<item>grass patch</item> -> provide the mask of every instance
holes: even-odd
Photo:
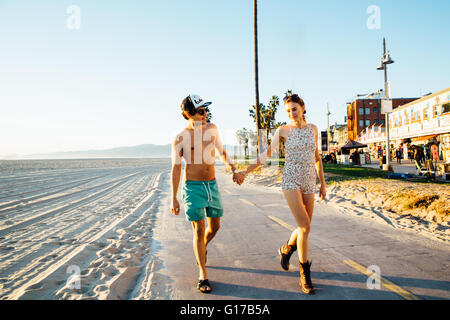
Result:
[[[350,166],[351,165],[327,164],[323,164],[325,174],[326,173],[331,173],[337,176],[331,176],[326,178],[326,182],[330,184],[343,181],[354,180],[370,179],[387,178],[388,172],[370,168]]]

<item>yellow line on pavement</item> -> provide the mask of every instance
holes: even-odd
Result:
[[[297,228],[293,226],[276,217],[272,216],[268,216],[268,218],[269,218],[282,226],[291,231],[293,231]]]
[[[249,205],[254,206],[256,205],[251,202],[245,199],[240,198],[241,201]]]
[[[232,194],[229,190],[225,189],[223,189],[224,192],[228,194]]]
[[[383,286],[407,300],[421,300],[415,296],[410,292],[400,287],[388,280],[380,276],[380,281]],[[367,271],[365,267],[352,260],[344,260],[343,262],[349,266],[362,273],[370,277],[373,273]],[[272,216],[267,216],[272,220],[277,223],[289,230],[292,231],[297,228],[293,226],[276,217]]]
[[[388,280],[380,276],[380,280],[382,285],[391,291],[399,295],[405,299],[408,300],[421,300],[408,291],[400,287]],[[368,276],[372,276],[373,273],[368,272],[367,270],[368,269],[352,260],[344,260],[343,262],[351,267],[356,270]]]

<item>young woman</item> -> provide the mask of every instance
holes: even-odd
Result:
[[[309,294],[314,294],[314,289],[311,281],[310,272],[311,263],[308,259],[308,239],[314,206],[314,198],[316,179],[316,169],[321,183],[319,197],[323,200],[326,195],[326,187],[323,170],[322,161],[318,151],[318,130],[315,125],[307,123],[304,116],[306,112],[304,101],[296,94],[284,97],[285,108],[291,123],[287,125],[280,126],[276,131],[269,147],[257,160],[257,162],[251,165],[241,173],[244,177],[263,163],[278,148],[280,139],[285,140],[285,165],[282,178],[282,190],[291,211],[296,221],[298,227],[294,230],[286,244],[279,249],[281,267],[285,270],[289,270],[289,260],[292,254],[298,249],[300,276],[299,284],[303,292]]]

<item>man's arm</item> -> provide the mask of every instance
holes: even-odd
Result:
[[[223,162],[229,167],[233,174],[233,182],[235,182],[240,185],[243,181],[243,177],[241,173],[237,173],[237,170],[235,165],[233,161],[229,155],[226,151],[222,143],[218,129],[214,124],[212,124],[213,128],[214,131],[215,129],[215,147],[219,154]]]
[[[233,173],[236,169],[236,168],[233,161],[229,155],[226,151],[222,143],[219,132],[217,126],[213,125],[213,129],[216,131],[215,134],[216,138],[215,139],[215,147],[219,154],[222,160],[231,170]]]
[[[178,203],[177,197],[178,189],[181,176],[182,166],[182,145],[181,141],[182,137],[177,135],[172,145],[172,158],[171,181],[171,194],[172,198],[171,207],[171,211],[173,214],[178,215],[180,210],[179,201]]]

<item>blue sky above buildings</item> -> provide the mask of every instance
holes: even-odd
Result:
[[[0,0],[0,38],[2,42],[0,53],[0,155],[107,148],[148,143],[159,144],[170,143],[175,133],[185,125],[179,107],[181,101],[188,93],[195,93],[212,103],[213,122],[218,125],[225,141],[230,140],[235,129],[255,127],[247,112],[254,102],[253,27],[253,0],[212,1],[80,1],[43,1]],[[260,101],[267,104],[273,94],[282,97],[287,88],[300,93],[307,105],[307,120],[318,125],[322,131],[326,126],[326,103],[331,107],[330,123],[343,123],[347,103],[357,94],[373,92],[383,87],[383,72],[376,70],[382,51],[382,38],[386,36],[387,46],[395,63],[387,69],[393,97],[417,97],[449,87],[450,43],[449,1],[418,1],[414,0],[378,1],[349,0],[339,1],[260,1],[259,6],[259,39]],[[80,29],[71,30],[67,26],[67,9],[71,4],[80,7]],[[373,4],[380,9],[380,29],[369,29],[366,24],[371,15],[366,9]],[[277,121],[288,121],[282,105]]]

